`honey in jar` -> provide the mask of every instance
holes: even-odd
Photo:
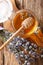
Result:
[[[23,36],[27,35],[27,33],[31,31],[33,28],[35,24],[35,20],[34,16],[27,11],[26,10],[22,10],[18,12],[17,11],[16,16],[15,14],[12,24],[13,22],[13,28],[15,28],[17,30],[20,28],[22,23],[26,18],[30,17],[34,18],[32,19],[32,23],[28,24],[31,26],[29,28],[28,26],[28,28],[24,30],[24,34],[26,35]],[[33,25],[31,25],[31,24],[32,24]]]
[[[34,31],[38,32],[36,31],[38,27],[38,22],[36,18],[32,13],[33,12],[30,12],[26,10],[20,10],[19,13],[18,11],[14,17],[12,24],[13,24],[13,28],[17,30],[21,27],[21,24],[26,18],[31,17],[33,18],[32,25],[28,28],[24,30],[24,34],[20,35],[25,38],[29,38],[35,42],[38,44],[36,45],[43,47],[43,43],[42,45],[43,41],[42,42],[43,38],[43,34],[40,30],[38,34],[33,34],[36,32]],[[30,22],[30,24],[31,24],[31,23]],[[30,34],[32,35],[29,35]],[[40,37],[40,35],[41,35],[41,36]]]

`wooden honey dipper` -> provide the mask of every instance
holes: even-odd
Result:
[[[34,20],[32,17],[29,17],[25,19],[22,23],[20,28],[8,39],[0,48],[0,50],[4,48],[7,44],[11,42],[15,36],[17,36],[18,33],[20,33],[20,31],[24,29],[24,30],[28,28],[31,28],[29,27],[33,24]],[[31,33],[32,34],[34,31]],[[30,34],[30,33],[29,32],[29,34]]]

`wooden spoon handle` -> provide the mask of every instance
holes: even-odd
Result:
[[[7,44],[11,42],[16,35],[23,29],[23,26],[22,26],[10,37],[0,48],[0,50],[4,48]]]

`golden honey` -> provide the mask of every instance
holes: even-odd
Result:
[[[27,14],[29,13],[25,11],[23,12],[16,13],[18,14],[14,17],[13,22],[13,28],[14,26],[17,31],[21,26],[22,23],[26,18],[31,17],[33,18],[32,25],[28,28],[24,30],[24,34],[26,34],[32,30],[35,24],[35,18],[31,15]],[[31,23],[30,22],[30,24],[31,24]]]

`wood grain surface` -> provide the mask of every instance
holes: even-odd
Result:
[[[43,0],[23,0],[25,1],[21,4],[23,4],[23,8],[25,9],[29,9],[29,10],[33,11],[37,18],[39,22],[39,24],[43,31]],[[10,53],[5,47],[4,52],[4,62],[3,59],[3,51],[4,50],[0,51],[0,65],[19,65],[18,62],[15,57],[13,53]],[[35,64],[36,65],[43,65],[43,60],[41,59],[37,60],[39,59],[36,59]],[[0,39],[0,41],[0,46],[2,43]],[[12,0],[12,1],[13,1],[14,0]],[[20,1],[21,3],[21,0]],[[14,61],[15,61],[15,62],[14,63]]]

